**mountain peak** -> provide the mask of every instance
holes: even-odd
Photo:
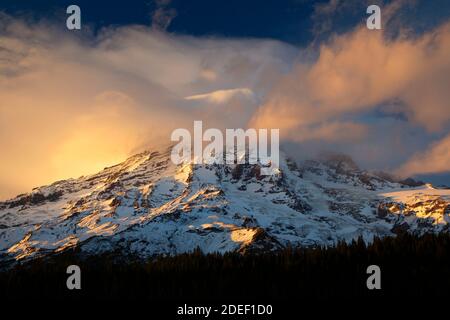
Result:
[[[340,153],[336,153],[328,152],[326,153],[322,153],[319,157],[319,161],[320,161],[333,168],[337,170],[338,171],[345,173],[346,172],[353,172],[360,171],[360,169],[353,159],[348,155]]]
[[[305,162],[298,165],[280,155],[280,173],[270,176],[260,176],[260,164],[173,164],[170,159],[171,148],[142,152],[117,165],[106,168],[99,173],[75,179],[70,179],[34,189],[31,193],[0,203],[0,262],[8,262],[46,255],[77,247],[82,254],[95,254],[109,251],[131,253],[144,257],[160,254],[175,254],[192,251],[198,247],[205,252],[238,251],[244,253],[268,250],[277,250],[286,246],[330,246],[341,240],[349,241],[361,236],[370,241],[375,236],[392,235],[397,226],[406,224],[411,232],[444,231],[449,222],[446,195],[450,190],[441,190],[437,198],[430,198],[430,193],[438,190],[421,190],[390,181],[360,170],[350,158],[342,155],[335,155],[322,162]],[[416,197],[434,201],[436,209],[426,209],[416,204],[408,205],[408,210],[397,209],[407,207],[395,198],[398,192],[409,192]]]

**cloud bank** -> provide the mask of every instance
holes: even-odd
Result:
[[[447,171],[450,160],[449,148],[450,94],[450,22],[419,36],[385,37],[384,33],[358,28],[326,40],[317,47],[299,48],[273,40],[207,38],[198,38],[165,33],[162,27],[131,26],[105,29],[96,35],[71,33],[49,22],[31,22],[0,15],[0,149],[2,153],[2,165],[0,169],[0,200],[56,180],[92,173],[113,164],[142,149],[169,142],[170,132],[179,127],[191,128],[193,120],[203,120],[205,126],[221,128],[250,127],[279,128],[283,140],[298,157],[309,157],[322,150],[348,152],[363,166],[375,169],[388,169],[404,175]]]
[[[293,55],[294,47],[271,40],[198,39],[185,36],[173,36],[150,27],[136,26],[104,29],[97,35],[75,34],[49,22],[29,22],[0,15],[0,149],[2,153],[2,165],[0,169],[0,199],[10,197],[36,186],[62,179],[92,173],[120,161],[141,149],[169,143],[170,133],[174,128],[182,127],[191,128],[194,119],[203,120],[206,125],[220,127],[245,126],[257,106],[253,94],[260,94],[268,89],[282,71],[289,69],[289,57]],[[206,92],[210,92],[206,99],[185,99],[185,97],[200,97]],[[211,99],[218,102],[221,108],[211,105]]]
[[[387,39],[382,32],[374,32],[362,27],[345,34],[335,37],[320,46],[316,60],[309,64],[298,63],[290,73],[282,77],[253,117],[251,123],[255,127],[280,127],[285,139],[294,141],[321,140],[325,144],[335,144],[341,142],[354,152],[367,150],[370,142],[375,143],[373,149],[380,149],[380,142],[384,145],[383,152],[404,160],[414,151],[408,146],[412,131],[420,132],[423,137],[430,137],[444,134],[449,131],[450,114],[450,92],[447,87],[450,82],[450,24],[446,23],[433,31],[417,37],[401,37],[394,39]],[[405,174],[432,172],[434,170],[417,167],[413,170],[400,170]],[[381,141],[375,141],[371,135],[383,136],[387,129],[391,133]],[[421,143],[417,143],[415,152],[425,147]],[[364,154],[355,154],[358,159],[364,161]],[[391,126],[386,127],[386,121],[389,117]],[[424,162],[423,166],[434,166]]]

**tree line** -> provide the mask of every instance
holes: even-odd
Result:
[[[430,234],[418,237],[408,234],[402,234],[396,237],[376,238],[368,245],[361,238],[350,243],[341,242],[330,248],[287,248],[275,253],[247,254],[234,253],[218,254],[203,254],[200,250],[171,257],[155,257],[145,260],[132,256],[124,256],[116,252],[95,256],[84,257],[77,249],[46,258],[37,259],[0,272],[0,294],[10,299],[32,297],[63,299],[119,299],[180,300],[223,301],[241,299],[259,301],[311,299],[330,299],[348,297],[368,298],[449,296],[450,282],[450,234]],[[79,265],[81,272],[81,290],[68,290],[66,286],[66,268],[70,265]],[[368,290],[366,284],[368,276],[366,270],[369,265],[378,265],[381,270],[381,290]]]

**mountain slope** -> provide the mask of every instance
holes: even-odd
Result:
[[[276,250],[288,245],[303,246],[333,245],[340,240],[349,241],[360,236],[369,241],[375,236],[385,236],[404,231],[418,233],[447,231],[450,220],[450,190],[436,190],[429,186],[413,187],[390,181],[379,175],[361,170],[347,157],[337,156],[318,161],[306,161],[298,165],[282,156],[279,173],[272,176],[259,176],[259,165],[198,165],[188,164],[177,166],[170,161],[170,147],[160,151],[146,152],[134,156],[122,163],[90,176],[56,182],[51,185],[34,189],[31,193],[0,203],[0,260],[6,262],[35,257],[77,246],[87,255],[116,250],[145,257],[160,254],[176,254],[191,251],[198,247],[205,252],[239,251],[244,252]]]

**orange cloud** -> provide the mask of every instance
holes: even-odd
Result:
[[[350,33],[335,37],[328,43],[321,46],[317,60],[310,65],[299,64],[292,73],[286,75],[269,95],[266,102],[252,120],[252,126],[279,127],[289,130],[295,130],[301,127],[337,119],[342,116],[359,114],[374,109],[380,104],[394,100],[403,102],[401,111],[405,113],[409,120],[431,131],[442,130],[449,123],[450,113],[448,106],[450,95],[447,85],[450,81],[450,22],[435,30],[414,39],[400,37],[393,40],[386,39],[383,33],[360,28]]]
[[[410,176],[416,174],[426,174],[435,173],[446,172],[450,171],[450,134],[441,140],[436,142],[430,146],[430,148],[426,151],[417,153],[413,158],[408,161],[397,170],[397,173],[402,176]]]

